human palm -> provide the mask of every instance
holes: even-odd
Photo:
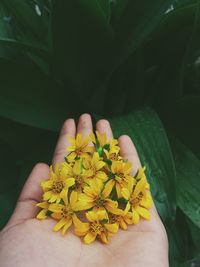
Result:
[[[150,221],[141,220],[138,225],[130,225],[126,231],[121,230],[111,239],[110,244],[106,245],[96,241],[89,245],[84,244],[79,238],[73,234],[73,229],[70,229],[63,238],[60,233],[54,233],[52,229],[56,222],[50,218],[40,221],[34,217],[38,212],[38,208],[34,205],[41,200],[42,195],[42,191],[40,187],[40,182],[49,178],[49,169],[46,164],[40,163],[35,166],[28,179],[23,189],[14,213],[6,226],[0,234],[0,267],[17,266],[15,267],[28,266],[45,266],[49,267],[60,266],[109,266],[153,266],[155,267],[168,266],[168,244],[165,229],[157,213],[155,206],[150,210],[152,217]],[[76,132],[79,132],[86,136],[93,131],[91,119],[89,115],[83,114],[80,118],[76,131],[74,120],[70,119],[66,121],[61,131],[60,137],[54,154],[53,163],[57,162],[61,162],[66,153],[65,149],[68,145],[68,136],[75,136]],[[139,159],[133,143],[128,136],[122,136],[118,139],[121,150],[121,155],[129,160],[134,162],[134,173],[140,165]],[[101,133],[107,133],[108,139],[112,137],[112,132],[108,122],[104,120],[100,120],[96,126],[97,130]]]

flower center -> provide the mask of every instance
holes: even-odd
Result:
[[[112,153],[109,155],[109,159],[112,160],[113,160],[117,161],[118,159],[118,155],[116,153]]]
[[[53,192],[56,193],[60,193],[62,191],[63,187],[64,187],[62,182],[60,181],[58,182],[54,182],[52,188]]]
[[[67,206],[66,207],[62,209],[61,214],[63,218],[67,219],[71,219],[73,213],[71,209]]]
[[[118,173],[117,176],[123,179],[125,179],[125,175],[122,173]]]
[[[114,223],[118,222],[119,221],[119,217],[121,216],[110,213],[109,216],[109,223],[113,224]]]
[[[130,201],[132,205],[133,206],[137,206],[139,204],[143,197],[144,196],[142,192],[140,192],[136,198],[132,198],[131,196]]]
[[[74,176],[76,184],[79,185],[81,185],[83,182],[83,177],[79,175],[75,175],[77,176]]]
[[[105,231],[104,230],[103,226],[99,223],[91,223],[90,226],[90,231],[92,232],[100,235],[101,233],[101,232]]]
[[[104,206],[104,205],[106,201],[105,199],[100,196],[98,196],[95,200],[96,205],[97,207],[101,207]]]

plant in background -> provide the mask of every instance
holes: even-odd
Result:
[[[167,230],[170,243],[170,254],[171,266],[189,266],[191,260],[199,257],[200,215],[200,145],[199,138],[200,132],[199,121],[200,103],[199,76],[200,40],[199,36],[200,6],[199,0],[95,0],[80,0],[76,1],[62,0],[2,0],[0,4],[0,109],[1,131],[0,135],[1,151],[1,172],[0,207],[4,218],[1,222],[2,228],[8,218],[15,204],[17,195],[31,166],[38,160],[49,161],[60,125],[67,117],[76,116],[84,112],[92,113],[94,120],[104,117],[109,118],[116,138],[123,133],[130,135],[137,148],[143,165],[147,167],[146,174],[156,206]],[[40,204],[44,210],[48,210],[48,204]],[[128,192],[124,192],[126,199],[129,200]]]

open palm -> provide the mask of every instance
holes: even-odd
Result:
[[[59,233],[54,233],[52,229],[56,222],[51,218],[41,221],[34,219],[39,209],[34,205],[41,200],[42,192],[40,185],[41,181],[49,178],[49,167],[45,164],[39,163],[33,169],[25,185],[21,194],[16,208],[10,220],[0,234],[0,267],[21,266],[40,266],[51,267],[58,266],[60,267],[73,266],[148,266],[161,267],[168,266],[168,243],[165,229],[157,213],[155,206],[150,210],[152,217],[150,221],[141,220],[138,225],[129,226],[127,231],[120,230],[112,239],[109,246],[96,241],[90,245],[84,244],[79,237],[75,236],[72,229],[63,237]],[[77,130],[73,119],[68,119],[64,124],[58,142],[53,159],[53,163],[62,162],[66,152],[65,148],[69,145],[68,136],[75,136],[77,132],[81,133],[87,137],[93,130],[91,118],[88,114],[83,114],[80,118],[78,123]],[[134,173],[140,166],[140,162],[135,148],[131,140],[128,136],[120,136],[119,141],[122,156],[130,161],[134,162]],[[107,120],[101,120],[97,123],[96,128],[101,134],[106,133],[108,138],[112,138],[112,131]]]

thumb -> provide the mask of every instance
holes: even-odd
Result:
[[[38,163],[33,169],[30,174],[24,186],[17,202],[16,208],[15,209],[7,225],[7,226],[12,225],[24,220],[30,219],[35,217],[39,210],[39,208],[35,206],[37,205],[36,204],[41,201],[42,195],[43,193],[40,184],[43,180],[47,180],[48,179],[50,174],[49,171],[49,167],[47,164],[43,163]]]

